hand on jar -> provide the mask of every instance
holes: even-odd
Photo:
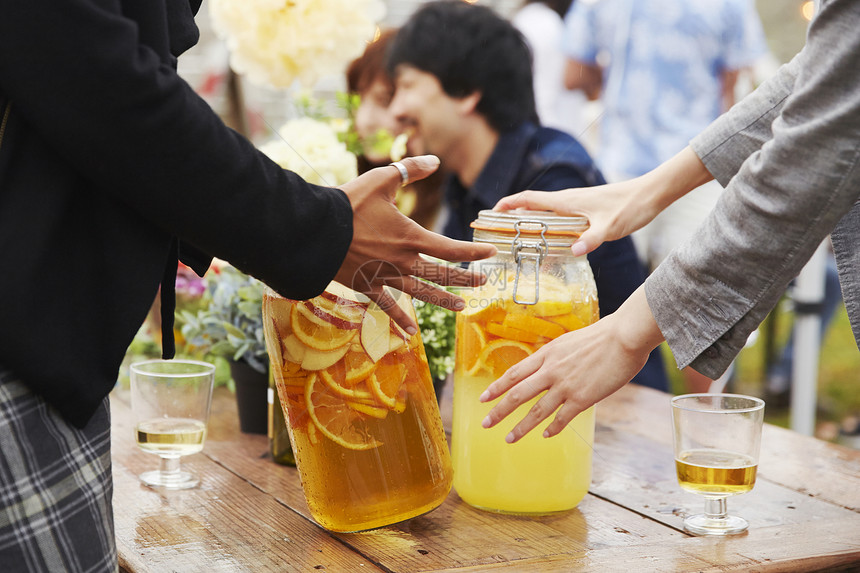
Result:
[[[555,412],[555,417],[543,433],[544,437],[556,436],[577,415],[616,391],[633,378],[645,364],[651,351],[664,340],[647,304],[643,287],[639,287],[617,311],[590,326],[570,332],[548,343],[512,367],[500,378],[492,383],[480,397],[481,402],[488,402],[504,396],[491,410],[483,422],[485,428],[494,427],[521,405],[544,393],[527,414],[505,438],[508,443],[516,442]]]
[[[584,215],[589,221],[589,227],[570,248],[576,257],[591,252],[604,242],[621,238],[643,227],[670,204],[688,192],[713,178],[691,148],[687,147],[674,157],[651,172],[631,180],[599,186],[550,192],[524,191],[501,199],[493,209],[500,210],[524,209],[553,211],[561,215]]]
[[[398,211],[394,203],[396,191],[401,185],[427,177],[437,169],[440,161],[434,156],[423,156],[403,159],[400,163],[408,177],[404,177],[396,166],[387,166],[374,169],[339,187],[348,195],[353,211],[353,237],[348,252],[334,280],[368,296],[374,301],[408,332],[415,333],[417,326],[409,315],[398,306],[385,286],[393,287],[426,302],[450,309],[461,310],[464,303],[461,297],[417,279],[425,279],[443,286],[478,286],[486,280],[482,274],[459,267],[433,262],[421,257],[421,254],[448,261],[465,262],[487,258],[495,254],[496,250],[492,245],[452,240],[425,229]]]

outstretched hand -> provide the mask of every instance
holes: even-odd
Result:
[[[574,255],[578,256],[592,252],[604,242],[621,238],[640,228],[649,222],[657,213],[651,213],[641,205],[634,205],[634,200],[639,189],[636,180],[622,182],[592,187],[549,192],[537,191],[525,191],[503,198],[495,205],[494,210],[506,210],[521,209],[553,211],[560,215],[571,216],[576,215],[585,216],[589,222],[589,227],[571,246]]]
[[[561,215],[583,215],[589,220],[589,227],[572,246],[573,255],[579,256],[591,252],[604,242],[621,238],[643,227],[674,201],[688,192],[713,178],[691,148],[687,147],[675,156],[647,174],[627,181],[586,188],[573,189],[551,192],[525,191],[501,199],[493,209],[498,210],[524,209],[553,211]]]
[[[505,439],[510,443],[516,442],[555,412],[555,417],[543,433],[544,437],[556,436],[580,413],[619,389],[636,375],[645,364],[650,353],[663,339],[645,299],[644,289],[640,287],[617,311],[592,325],[566,334],[548,343],[512,367],[500,378],[492,383],[480,397],[481,402],[488,402],[504,396],[490,411],[483,424],[486,429],[495,426],[523,404],[544,393],[523,419],[519,421]]]
[[[483,275],[458,267],[449,266],[427,260],[421,254],[448,261],[462,262],[478,260],[492,256],[496,251],[494,246],[450,239],[425,229],[398,211],[394,203],[396,191],[405,182],[395,166],[386,166],[371,170],[352,181],[340,187],[348,196],[353,210],[353,238],[345,259],[335,279],[372,299],[408,332],[413,333],[418,329],[412,318],[398,306],[385,286],[390,286],[421,300],[446,308],[461,310],[464,304],[461,297],[417,279],[425,279],[443,286],[477,286],[485,282]],[[434,156],[422,156],[403,159],[400,163],[407,169],[409,182],[425,178],[437,169],[440,161]]]

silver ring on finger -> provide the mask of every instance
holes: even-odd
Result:
[[[409,174],[407,168],[400,161],[396,161],[391,163],[390,165],[395,167],[399,172],[401,176],[402,180],[401,186],[406,186],[409,181]]]

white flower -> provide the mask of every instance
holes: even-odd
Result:
[[[335,186],[348,182],[357,176],[357,166],[356,157],[348,151],[345,144],[338,140],[337,134],[329,124],[310,118],[304,117],[289,121],[277,131],[279,137],[260,146],[261,151],[282,167],[298,174],[308,182],[320,185]]]
[[[360,56],[376,31],[376,23],[385,15],[385,6],[381,0],[210,0],[209,5],[214,30],[226,43],[231,55],[231,66],[237,73],[246,75],[252,83],[282,87],[288,87],[297,79],[310,88],[320,76],[342,73],[349,62]]]

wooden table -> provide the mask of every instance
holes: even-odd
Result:
[[[127,394],[117,389],[112,396],[113,432],[114,511],[121,570],[140,572],[389,571],[764,571],[860,571],[860,451],[844,448],[766,424],[757,483],[752,493],[730,499],[729,508],[750,521],[749,532],[726,538],[691,537],[681,529],[684,514],[702,511],[703,499],[681,491],[675,477],[671,441],[669,396],[630,384],[598,406],[592,490],[575,510],[559,515],[527,518],[492,514],[469,507],[453,491],[439,509],[399,525],[359,534],[332,534],[317,526],[308,513],[296,470],[274,464],[268,456],[267,437],[239,433],[234,398],[224,390],[217,390],[204,452],[183,459],[183,464],[202,476],[200,488],[173,492],[157,491],[141,485],[136,475],[155,466],[158,460],[135,447]]]

